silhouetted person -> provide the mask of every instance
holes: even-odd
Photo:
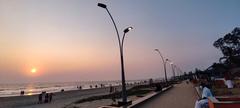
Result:
[[[64,92],[64,89],[61,89],[61,92]]]
[[[117,99],[116,95],[117,89],[116,87],[112,87],[111,85],[112,90],[110,94],[112,93],[112,100],[115,104],[116,101],[116,97]]]
[[[21,90],[20,95],[24,95],[24,91],[22,91]]]
[[[80,91],[82,88],[82,86],[79,86]]]
[[[95,88],[98,88],[97,84],[96,86],[95,84]]]
[[[48,103],[49,99],[49,94],[47,93],[45,94],[45,98],[44,102],[47,103]]]
[[[42,99],[43,95],[42,92],[40,95],[39,93],[38,100],[39,98],[39,103],[42,103]]]
[[[112,85],[111,87],[110,85],[109,90],[110,88],[109,92],[110,94],[113,93],[114,89]]]
[[[92,85],[90,85],[90,88],[92,88]]]
[[[101,84],[101,88],[105,87],[104,86],[104,84]]]
[[[53,93],[50,93],[49,96],[49,102],[53,101],[52,100]]]

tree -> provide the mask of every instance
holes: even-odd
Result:
[[[236,27],[231,33],[226,34],[223,38],[219,38],[218,40],[214,42],[213,46],[217,48],[218,49],[220,49],[222,53],[225,56],[221,58],[220,59],[221,62],[223,59],[226,59],[226,61],[231,62],[235,57],[239,57],[240,55],[240,27]]]

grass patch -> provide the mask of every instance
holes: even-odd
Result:
[[[154,88],[147,85],[138,85],[140,86],[136,86],[128,90],[127,91],[127,96],[132,96],[134,95],[139,96],[143,96],[143,95],[148,93],[155,90],[154,89]],[[114,96],[116,100],[117,99],[121,98],[121,96],[122,92],[116,92],[112,94],[110,94],[97,96],[93,96],[88,98],[81,99],[75,102],[74,103],[74,104],[78,104],[80,103],[92,101],[104,99],[112,99]]]

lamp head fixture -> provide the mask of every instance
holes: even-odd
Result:
[[[126,33],[133,29],[133,27],[129,27],[125,29],[124,32],[125,33]]]
[[[98,3],[98,6],[103,8],[107,8],[107,5],[106,5],[102,3]]]

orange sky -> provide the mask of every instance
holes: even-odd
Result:
[[[111,21],[105,10],[97,7],[98,0],[86,1],[78,1],[70,0],[66,1],[52,0],[48,1],[28,0],[11,0],[7,1],[0,1],[0,83],[9,82],[31,82],[54,81],[71,81],[94,80],[120,80],[120,60],[116,34]],[[163,77],[162,61],[157,53],[153,51],[156,47],[160,50],[166,58],[170,59],[184,71],[190,71],[197,67],[201,69],[205,69],[214,62],[218,62],[218,58],[222,56],[219,50],[213,47],[213,42],[231,30],[239,23],[240,15],[233,12],[239,9],[238,3],[232,2],[227,2],[227,7],[218,2],[211,1],[200,1],[194,2],[174,1],[178,3],[172,3],[172,1],[143,1],[133,0],[131,1],[101,1],[107,4],[115,19],[121,35],[124,28],[131,26],[135,28],[127,34],[124,51],[126,76],[127,79],[143,79]],[[36,74],[30,74],[33,67],[37,68]],[[170,67],[168,65],[168,76],[172,75]]]

